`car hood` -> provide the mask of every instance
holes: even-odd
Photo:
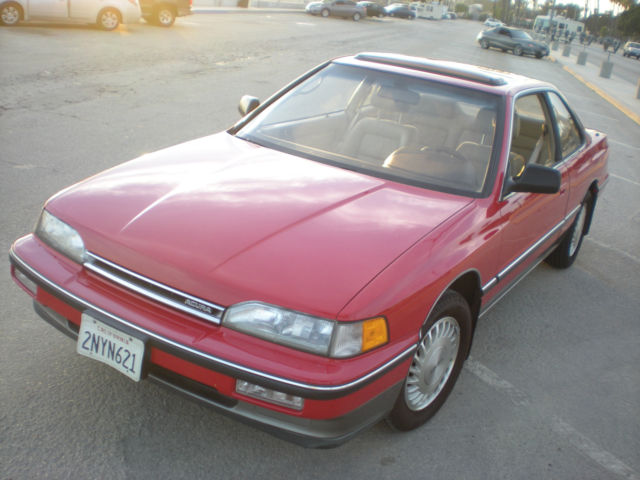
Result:
[[[399,184],[279,152],[247,142],[223,132],[143,156],[84,181],[62,192],[50,200],[45,208],[77,229],[89,251],[147,277],[193,295],[225,306],[245,300],[259,300],[326,316],[336,315],[351,298],[380,272],[416,242],[469,203],[472,199]]]

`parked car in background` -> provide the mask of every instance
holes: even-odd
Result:
[[[492,28],[504,25],[504,23],[498,20],[491,17],[490,17],[485,20],[484,25]]]
[[[626,43],[623,48],[623,56],[628,57],[634,57],[639,60],[640,56],[640,43],[638,42],[626,42]]]
[[[365,6],[361,6],[350,0],[322,0],[324,1],[310,2],[305,8],[305,12],[315,15],[320,15],[324,17],[334,16],[346,18],[351,18],[355,21],[358,21],[367,15]]]
[[[360,1],[357,5],[365,7],[366,11],[366,16],[375,17],[382,17],[386,16],[386,13],[384,7],[378,3],[371,1]]]
[[[386,15],[392,17],[396,17],[414,20],[417,16],[415,10],[411,9],[409,5],[399,3],[395,3],[385,7]]]
[[[176,17],[186,16],[191,14],[192,0],[139,0],[143,18],[149,23],[165,27],[169,27],[174,24]]]
[[[243,116],[231,129],[142,156],[62,190],[46,202],[33,232],[15,241],[10,250],[11,274],[43,319],[75,340],[76,352],[113,368],[134,381],[149,378],[210,405],[218,411],[286,439],[312,447],[338,445],[385,417],[398,430],[415,429],[436,414],[451,392],[469,352],[477,321],[543,259],[556,268],[567,268],[575,261],[608,177],[607,135],[585,128],[560,92],[548,83],[476,66],[389,54],[365,53],[327,61],[305,74],[262,103],[254,97],[243,96],[239,107]],[[81,422],[91,431],[93,417],[103,415],[100,409]],[[566,298],[536,298],[534,307]],[[76,388],[93,379],[75,378]],[[54,362],[40,369],[65,368]],[[500,348],[500,334],[491,339]]]
[[[36,1],[22,0],[9,0],[0,3],[0,24],[7,26],[12,26],[23,20],[78,23],[94,23],[104,30],[113,30],[121,23],[137,23],[141,15],[141,10],[137,0],[40,0]]]
[[[491,47],[498,48],[504,51],[510,51],[519,56],[525,54],[532,55],[537,58],[541,58],[549,54],[549,49],[546,44],[535,40],[526,32],[520,29],[502,26],[495,28],[484,30],[479,33],[476,39],[482,48],[487,49]]]

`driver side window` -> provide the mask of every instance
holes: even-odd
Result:
[[[516,101],[514,107],[512,137],[509,159],[510,176],[515,177],[520,175],[527,163],[535,163],[546,166],[552,166],[555,162],[555,144],[552,126],[542,93],[520,96]]]

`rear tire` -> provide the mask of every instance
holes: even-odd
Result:
[[[544,260],[554,268],[563,269],[570,267],[574,262],[579,252],[592,211],[593,205],[592,195],[588,193],[583,201],[572,225],[565,235],[561,242],[549,256]]]
[[[513,54],[517,56],[522,56],[523,52],[521,46],[517,45],[516,45],[513,50]]]
[[[356,12],[355,12],[352,17],[353,20],[357,22],[358,21],[359,21],[361,17],[360,13]]]
[[[421,329],[420,340],[403,386],[394,406],[386,420],[395,429],[405,431],[417,428],[435,415],[451,392],[458,377],[470,346],[472,327],[472,316],[468,303],[457,291],[447,290],[438,302]]]
[[[329,10],[327,9],[323,9],[321,12],[321,16],[326,18],[327,17],[329,16]]]
[[[12,2],[8,2],[0,7],[0,24],[7,26],[14,26],[21,20],[22,16],[22,10],[19,4]]]

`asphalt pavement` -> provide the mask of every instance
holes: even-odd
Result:
[[[584,65],[578,64],[578,57],[581,52],[585,52],[589,57],[589,48],[579,44],[571,44],[568,55],[564,55],[565,45],[561,43],[557,50],[552,50],[548,60],[561,64],[565,70],[586,85],[605,100],[613,105],[635,122],[640,125],[640,73],[635,83],[618,75],[614,65],[608,77],[601,75],[603,68],[602,64],[597,65],[587,60]],[[277,3],[278,7],[250,6],[246,8],[230,6],[214,6],[220,0],[196,0],[193,5],[193,13],[221,14],[226,13],[270,14],[303,12],[303,5]],[[615,54],[611,54],[621,56],[621,53]]]

